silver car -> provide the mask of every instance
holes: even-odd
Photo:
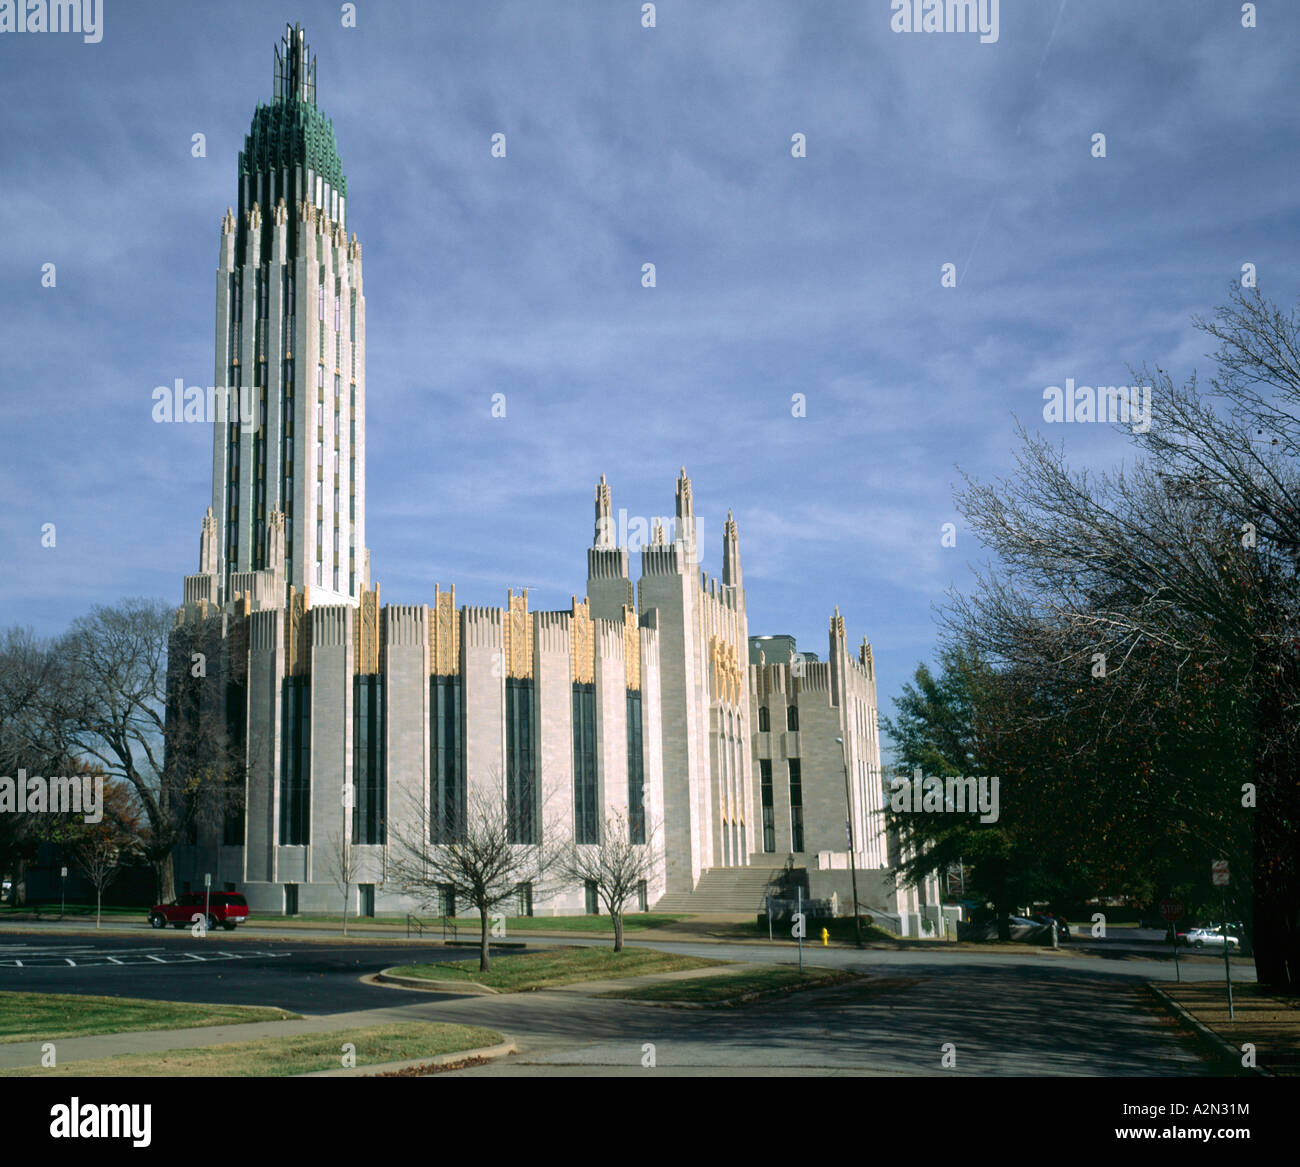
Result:
[[[1217,930],[1206,928],[1194,928],[1186,934],[1186,941],[1190,946],[1198,948],[1222,946],[1226,942],[1231,949],[1239,948],[1240,944],[1238,937],[1229,935],[1225,936]]]

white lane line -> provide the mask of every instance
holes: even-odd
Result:
[[[162,958],[155,956],[151,955],[147,958],[154,961],[160,963],[167,963]]]
[[[110,962],[117,965],[121,965],[123,962],[115,957],[109,955],[106,959]]]

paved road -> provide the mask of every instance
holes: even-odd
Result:
[[[401,962],[469,959],[477,955],[472,950],[446,949],[426,943],[335,943],[231,936],[223,932],[200,940],[186,932],[144,932],[139,936],[113,934],[100,938],[18,935],[7,929],[0,933],[0,990],[128,996],[174,1001],[279,1006],[308,1016],[384,1005],[390,996],[405,1000],[400,991],[361,984],[360,976]]]
[[[454,1021],[500,1029],[520,1042],[520,1055],[462,1073],[479,1076],[569,1074],[600,1076],[662,1074],[933,1074],[941,1071],[942,1046],[952,1045],[962,1075],[1201,1075],[1213,1072],[1196,1047],[1151,1006],[1141,984],[1171,974],[1169,963],[1118,951],[1113,959],[1050,952],[1004,953],[830,949],[808,950],[810,963],[854,969],[874,978],[866,986],[821,992],[737,1010],[679,1010],[591,998],[578,988],[534,994],[476,998],[419,993],[361,983],[362,974],[409,960],[473,959],[468,950],[447,950],[418,941],[333,943],[302,938],[218,937],[200,941],[185,933],[113,934],[98,938],[0,932],[0,989],[131,995],[169,1000],[278,1005],[307,1015],[362,1010],[376,1023],[393,1019]],[[796,955],[789,946],[659,943],[653,947],[726,959],[792,961]],[[1186,979],[1221,978],[1222,961],[1203,957],[1182,962]],[[1254,979],[1248,964],[1234,967],[1244,981]]]

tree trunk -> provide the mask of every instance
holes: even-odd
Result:
[[[102,899],[102,887],[97,885],[97,904],[96,927],[98,930],[101,925]]]
[[[1006,893],[1000,893],[995,900],[995,909],[997,914],[998,940],[1007,941],[1011,940],[1009,917],[1011,913],[1011,905],[1007,903]]]
[[[480,972],[487,972],[490,968],[489,939],[489,923],[487,911],[487,905],[479,905],[481,927]]]
[[[617,912],[611,913],[614,927],[614,952],[623,952],[623,914],[621,910]]]
[[[170,903],[176,898],[174,866],[171,852],[154,862],[158,898],[157,903],[162,904]]]
[[[348,920],[349,894],[350,886],[345,886],[343,893],[343,934],[346,938],[348,934]]]

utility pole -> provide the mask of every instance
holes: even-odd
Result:
[[[856,880],[855,842],[853,831],[853,811],[847,762],[847,746],[843,737],[837,737],[836,741],[841,745],[842,759],[845,782],[846,799],[847,829],[852,890],[855,939],[856,947],[860,949],[863,945],[861,931]]]

